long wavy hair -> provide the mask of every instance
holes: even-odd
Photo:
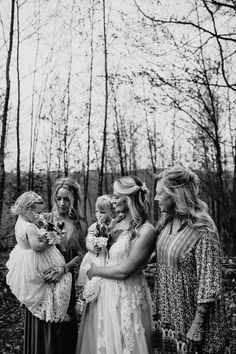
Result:
[[[66,189],[68,192],[68,197],[70,201],[69,213],[69,217],[74,221],[74,223],[79,224],[81,220],[84,220],[84,217],[82,211],[81,191],[80,186],[76,181],[69,177],[65,177],[56,180],[54,190],[53,199],[54,203],[52,211],[58,214],[58,210],[57,195],[59,189],[62,188]]]
[[[119,178],[115,180],[114,185],[115,190],[118,195],[127,197],[127,202],[130,213],[132,218],[131,220],[129,230],[135,230],[135,235],[142,224],[148,219],[149,209],[150,211],[150,206],[148,198],[149,191],[145,184],[141,182],[139,178],[135,176],[125,176]]]
[[[164,171],[157,175],[157,186],[166,193],[169,197],[173,199],[174,207],[174,215],[180,218],[183,224],[187,223],[189,227],[196,228],[204,226],[211,232],[215,232],[216,228],[214,223],[208,212],[208,208],[205,202],[204,202],[198,197],[199,189],[199,181],[198,177],[194,172],[182,167],[173,167]],[[160,232],[173,216],[171,215],[163,215],[157,225],[157,232]]]

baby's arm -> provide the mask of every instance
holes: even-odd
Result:
[[[31,248],[36,252],[41,252],[47,249],[47,248],[51,246],[45,241],[40,239],[40,235],[38,230],[36,226],[32,225],[30,225],[27,229],[26,234],[27,232],[27,237]]]

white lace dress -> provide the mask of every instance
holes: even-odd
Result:
[[[101,284],[101,290],[96,303],[90,305],[86,312],[82,331],[82,338],[79,338],[80,345],[77,346],[77,354],[152,354],[151,337],[151,327],[152,323],[151,310],[151,302],[150,293],[144,273],[140,270],[125,280],[113,280],[103,278]],[[128,256],[130,247],[130,233],[124,230],[110,249],[107,261],[107,266],[119,264]],[[93,323],[96,319],[96,325]]]
[[[23,217],[19,216],[15,226],[15,233],[17,244],[10,254],[9,260],[6,264],[8,271],[6,278],[7,284],[9,285],[12,292],[17,298],[22,303],[27,307],[32,314],[42,320],[53,322],[61,321],[64,317],[67,311],[69,304],[72,278],[70,273],[64,274],[60,281],[55,283],[45,283],[43,276],[43,272],[50,268],[65,265],[65,259],[54,244],[42,252],[34,252],[31,248],[27,238],[27,229],[33,226],[38,230],[36,226],[28,222]]]

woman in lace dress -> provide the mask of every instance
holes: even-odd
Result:
[[[155,283],[155,315],[154,313],[157,347],[162,343],[161,353],[191,353],[224,354],[227,349],[227,340],[228,336],[222,284],[221,249],[219,238],[215,225],[208,213],[205,204],[198,197],[198,179],[195,173],[180,167],[173,167],[159,174],[156,190],[156,195],[162,215],[157,228],[159,236],[156,244],[157,268]]]
[[[89,309],[85,315],[84,327],[80,344],[77,348],[77,354],[145,354],[152,353],[151,336],[151,305],[149,289],[142,269],[152,253],[155,243],[155,232],[153,227],[148,221],[148,214],[149,206],[147,198],[147,187],[136,177],[128,176],[117,179],[114,184],[115,205],[117,213],[122,213],[123,217],[119,218],[112,231],[112,240],[107,259],[107,263],[105,267],[99,267],[92,264],[88,274],[89,278],[96,276],[102,277],[101,289],[97,302],[97,320],[93,342],[93,346],[88,346],[90,316]],[[93,351],[87,350],[91,347]]]
[[[52,212],[43,216],[55,224],[59,222],[64,222],[65,226],[65,232],[64,237],[58,247],[59,250],[64,257],[66,263],[64,267],[58,267],[48,270],[45,277],[46,281],[51,282],[58,281],[65,273],[70,272],[72,276],[72,284],[70,294],[70,298],[69,307],[67,313],[69,316],[69,321],[64,321],[60,323],[48,323],[39,319],[26,310],[24,347],[24,354],[74,354],[77,340],[77,324],[75,312],[75,305],[76,301],[75,290],[75,270],[79,268],[85,248],[85,236],[88,232],[82,216],[81,207],[81,193],[79,185],[70,177],[58,179],[55,183],[55,189],[53,198],[54,204]]]

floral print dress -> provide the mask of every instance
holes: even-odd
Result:
[[[155,347],[159,347],[162,353],[176,353],[181,354],[190,352],[186,338],[187,333],[190,328],[195,315],[196,309],[198,304],[209,303],[209,310],[205,326],[205,332],[202,347],[199,353],[222,354],[226,352],[228,336],[222,284],[222,278],[221,255],[219,238],[217,234],[209,231],[206,227],[196,228],[191,228],[185,225],[175,233],[170,233],[171,226],[169,223],[161,233],[156,243],[157,265],[155,280],[154,299],[154,330],[156,343]]]

